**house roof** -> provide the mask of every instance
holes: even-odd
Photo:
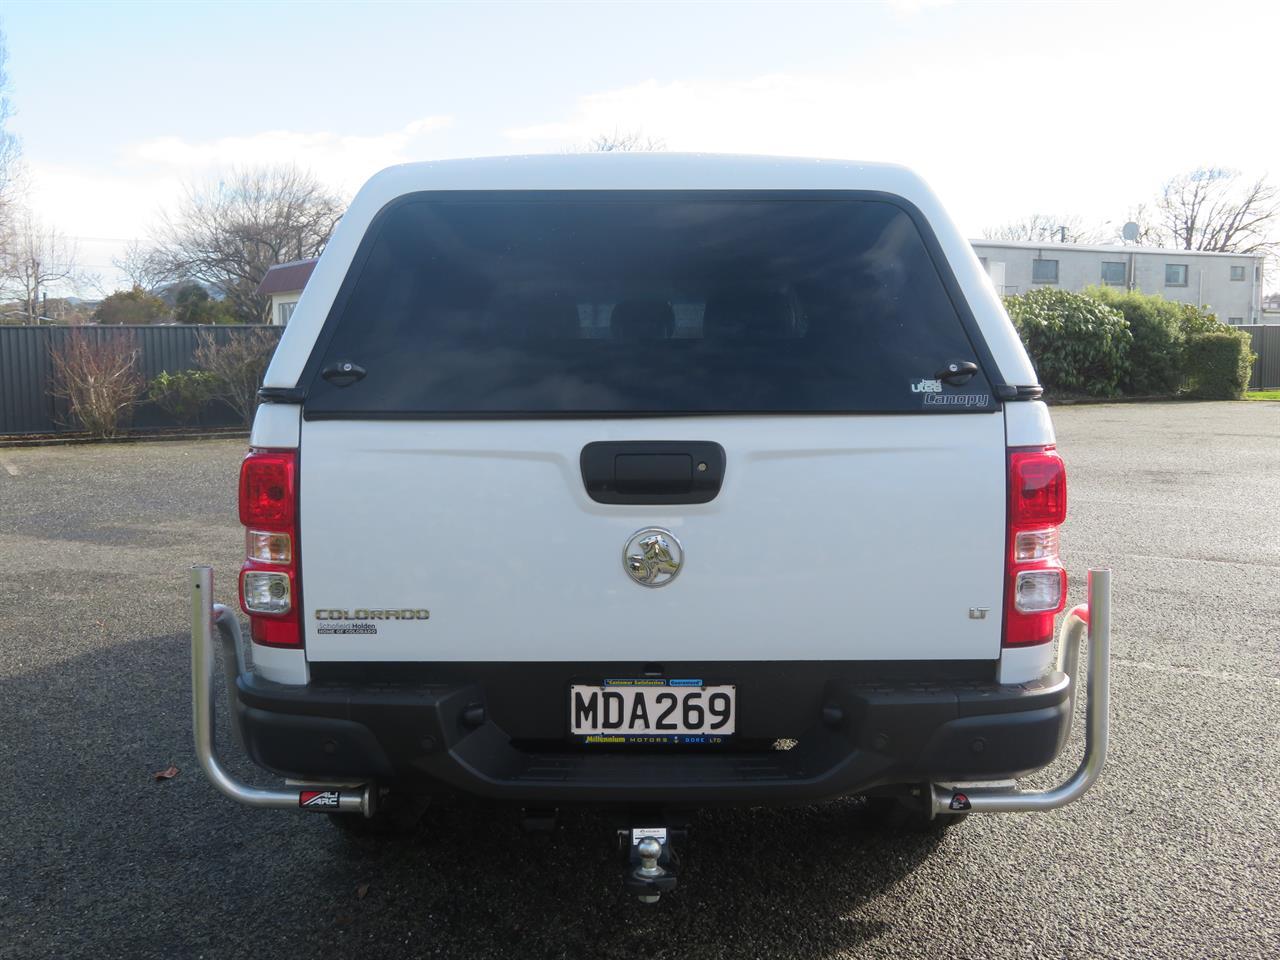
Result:
[[[303,290],[317,263],[317,257],[277,265],[270,267],[257,289],[259,295],[272,295]]]
[[[1177,256],[1182,258],[1193,257],[1226,257],[1260,261],[1266,259],[1264,254],[1231,253],[1115,244],[1064,244],[1048,242],[973,239],[969,242],[975,247],[1104,253]]]

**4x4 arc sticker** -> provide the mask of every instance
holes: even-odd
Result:
[[[337,791],[300,791],[299,796],[299,806],[303,808],[322,809],[339,809],[341,793]]]
[[[949,808],[954,811],[966,811],[971,809],[971,804],[966,794],[958,792],[953,794],[949,804]]]

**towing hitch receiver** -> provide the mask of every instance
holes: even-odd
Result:
[[[676,873],[678,862],[670,843],[671,838],[670,831],[664,827],[635,827],[628,831],[620,831],[628,852],[628,871],[624,878],[624,888],[642,903],[651,904],[658,902],[662,894],[673,891],[678,883]]]
[[[237,617],[228,607],[212,602],[212,567],[200,565],[191,568],[192,688],[193,725],[196,756],[206,777],[224,795],[252,807],[303,810],[332,813],[354,813],[373,817],[377,794],[373,784],[307,784],[291,789],[260,788],[244,783],[227,771],[218,755],[215,739],[216,703],[214,692],[214,630],[220,635],[229,698],[234,698],[236,677],[244,671],[241,633]]]

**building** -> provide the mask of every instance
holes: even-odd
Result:
[[[317,262],[315,258],[275,265],[269,269],[257,289],[258,295],[267,295],[270,299],[270,324],[282,326],[286,325]]]
[[[1041,287],[1054,287],[1077,292],[1089,286],[1110,286],[1161,295],[1168,299],[1211,308],[1221,321],[1235,325],[1263,322],[1263,256],[1114,245],[1087,245],[1005,241],[973,240],[972,245],[998,292],[1006,295],[1023,293]]]
[[[1259,322],[1266,325],[1280,325],[1280,293],[1274,293],[1263,297],[1262,310]]]

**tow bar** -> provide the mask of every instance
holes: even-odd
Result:
[[[218,755],[215,742],[214,649],[213,633],[216,627],[222,642],[224,667],[228,682],[228,696],[234,699],[236,676],[245,670],[238,619],[228,607],[212,602],[212,567],[199,564],[191,568],[192,684],[193,723],[195,750],[204,774],[221,793],[246,805],[259,808],[298,809],[332,813],[359,813],[372,818],[376,802],[376,788],[371,784],[307,784],[291,789],[270,789],[254,787],[237,779],[225,769]],[[233,722],[238,738],[239,730]]]
[[[1079,691],[1077,669],[1081,641],[1088,636],[1087,697],[1084,755],[1075,773],[1060,785],[1047,790],[1023,791],[1015,783],[989,784],[932,784],[931,789],[931,817],[968,812],[1007,812],[1040,811],[1055,809],[1079,799],[1097,780],[1105,763],[1108,747],[1111,602],[1111,570],[1091,569],[1088,574],[1088,602],[1072,609],[1065,618],[1059,632],[1057,668],[1073,680],[1072,707]]]
[[[619,842],[624,845],[628,858],[627,872],[624,878],[624,888],[642,903],[651,904],[658,902],[662,894],[673,891],[677,883],[678,860],[670,843],[676,833],[683,835],[683,831],[670,831],[665,827],[633,827],[628,830],[619,830]]]

